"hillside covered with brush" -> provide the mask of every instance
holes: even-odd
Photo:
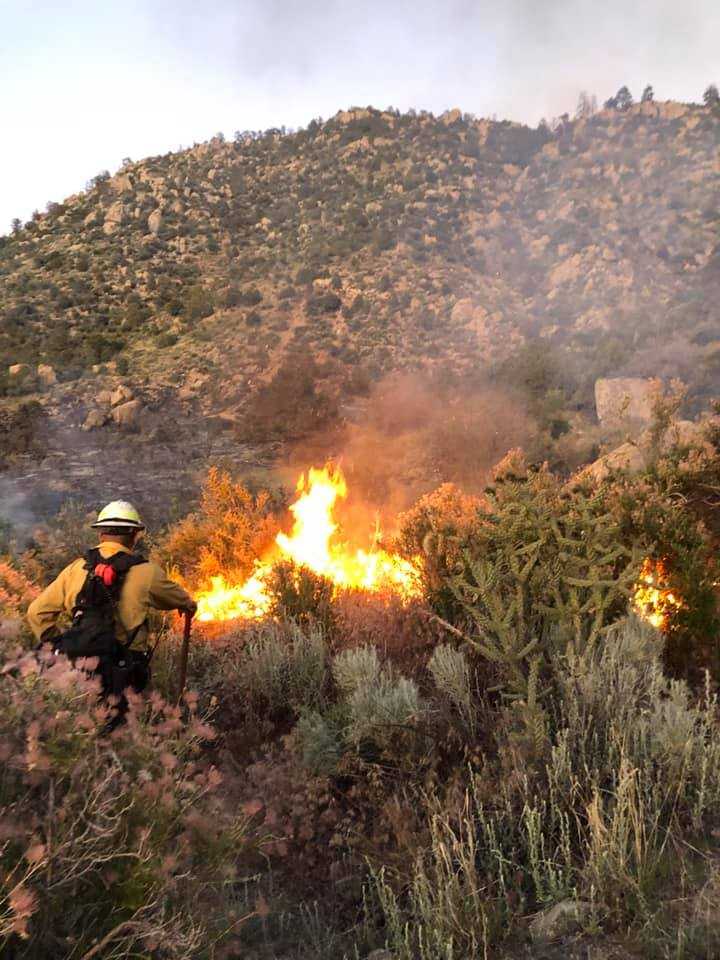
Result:
[[[349,402],[390,371],[443,369],[459,380],[488,374],[529,393],[542,422],[556,410],[594,417],[592,387],[597,376],[637,375],[684,379],[695,410],[715,393],[720,367],[718,206],[720,116],[714,106],[646,102],[539,129],[475,118],[455,110],[441,116],[355,108],[296,132],[238,133],[232,143],[219,138],[177,153],[126,163],[114,177],[102,173],[77,194],[0,239],[0,426],[5,466],[10,455],[95,450],[129,430],[166,444],[263,443],[296,439],[337,420]]]

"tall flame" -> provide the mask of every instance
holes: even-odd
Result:
[[[376,534],[376,542],[367,550],[351,547],[339,540],[339,529],[334,514],[337,502],[347,496],[347,485],[341,470],[328,465],[321,469],[311,468],[306,475],[302,474],[297,485],[297,500],[289,507],[294,519],[290,534],[278,533],[272,555],[256,563],[252,576],[242,584],[229,584],[223,576],[212,577],[210,586],[197,594],[199,621],[243,619],[257,619],[267,614],[270,607],[268,579],[275,561],[289,560],[331,580],[339,588],[355,588],[373,592],[389,589],[405,598],[419,594],[418,569],[412,563],[377,546],[380,530]]]

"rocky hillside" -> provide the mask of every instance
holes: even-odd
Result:
[[[703,106],[650,102],[562,124],[555,130],[475,119],[456,110],[440,116],[353,109],[294,133],[239,134],[232,143],[217,139],[178,153],[127,163],[114,177],[98,175],[88,187],[0,241],[0,386],[5,420],[35,399],[47,424],[110,435],[142,426],[152,434],[172,424],[231,424],[239,438],[258,440],[258,404],[286,419],[282,403],[273,406],[273,383],[293,395],[314,394],[311,421],[386,371],[444,363],[457,374],[500,368],[529,342],[547,343],[567,373],[566,400],[579,408],[590,403],[593,379],[607,374],[681,376],[699,399],[716,391],[720,374],[719,114]],[[259,432],[283,437],[270,421]]]

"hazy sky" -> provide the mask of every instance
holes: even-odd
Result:
[[[101,169],[115,170],[126,155],[136,159],[205,140],[218,131],[302,125],[352,105],[428,109],[437,113],[455,105],[474,114],[530,122],[574,110],[579,90],[585,89],[604,100],[626,82],[637,98],[646,82],[652,82],[658,99],[698,100],[709,82],[720,82],[720,0],[407,0],[117,0],[0,0],[0,234],[8,229],[12,217],[28,218],[33,210],[77,191]]]

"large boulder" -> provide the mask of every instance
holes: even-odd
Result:
[[[449,126],[457,122],[462,119],[462,111],[458,108],[454,108],[447,110],[441,115],[441,119],[444,125]]]
[[[109,400],[111,406],[116,407],[134,399],[134,393],[127,385],[119,385],[110,395]]]
[[[134,428],[138,426],[143,409],[143,405],[141,401],[134,399],[115,407],[112,411],[112,418],[117,425],[127,429]]]
[[[45,364],[40,364],[37,368],[37,375],[40,383],[46,386],[51,386],[57,384],[57,376],[52,366]]]
[[[129,173],[123,172],[124,173],[119,173],[111,179],[110,183],[114,192],[119,195],[132,191],[133,187],[133,182]]]
[[[119,200],[110,205],[106,213],[102,231],[107,235],[109,235],[117,231],[127,217],[127,211],[123,202]]]
[[[186,375],[182,386],[178,391],[178,398],[182,400],[191,400],[198,396],[202,391],[209,378],[208,375],[196,370],[192,370]]]
[[[91,409],[88,413],[82,425],[82,430],[86,432],[103,427],[108,422],[109,418],[107,412],[99,409]]]
[[[468,323],[473,319],[474,309],[472,300],[465,298],[457,301],[454,305],[451,312],[451,319],[453,323],[460,325]]]
[[[160,209],[155,209],[149,214],[147,222],[150,233],[157,237],[162,224],[162,213]]]
[[[654,406],[661,390],[661,382],[656,379],[628,378],[601,378],[595,382],[595,401],[598,420],[604,425],[618,424],[624,421],[633,421],[647,424],[652,418]]]
[[[647,468],[647,456],[645,451],[635,443],[626,442],[609,453],[604,455],[584,469],[580,474],[580,478],[590,477],[597,482],[601,482],[612,472],[623,470],[629,473],[638,473]]]

